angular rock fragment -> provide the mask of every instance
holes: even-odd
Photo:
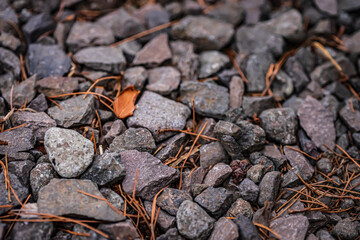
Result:
[[[13,76],[18,77],[20,74],[20,61],[18,57],[11,51],[4,48],[0,47],[0,65],[2,68],[1,72],[8,72],[12,74]]]
[[[258,197],[259,193],[259,187],[251,180],[247,178],[245,178],[240,184],[239,186],[240,196],[243,199],[250,202],[251,203],[255,203]]]
[[[251,54],[248,58],[246,62],[245,73],[246,71],[246,76],[248,80],[247,89],[248,92],[261,92],[266,89],[266,85],[265,78],[268,71],[269,67],[274,61],[272,55],[266,52],[264,53],[259,53]]]
[[[56,26],[56,24],[50,14],[45,12],[46,13],[42,13],[35,15],[31,16],[30,18],[22,28],[22,30],[26,38],[29,42],[34,42],[43,34],[50,31],[54,30]]]
[[[73,78],[56,76],[49,76],[51,77],[44,78],[40,80],[36,81],[36,89],[39,93],[43,93],[45,96],[49,97],[57,95],[60,95],[68,93],[72,93],[78,90],[79,84],[78,85],[78,80],[77,78]]]
[[[246,217],[251,220],[253,216],[254,213],[252,208],[249,202],[241,198],[238,198],[231,206],[228,210],[226,214],[226,216],[231,217],[237,217],[238,215],[242,215]]]
[[[196,80],[197,78],[198,69],[199,63],[198,55],[194,53],[194,45],[190,42],[178,40],[179,41],[172,41],[170,44],[172,52],[173,55],[172,60],[173,65],[177,66],[178,69],[181,73],[181,77],[182,81]]]
[[[199,78],[206,78],[211,76],[216,73],[224,67],[230,62],[229,57],[217,51],[205,51],[200,54],[199,58],[200,62],[200,67]]]
[[[245,89],[243,81],[240,77],[236,76],[233,76],[229,85],[229,108],[232,109],[240,108],[242,105],[243,96],[245,91]]]
[[[250,219],[246,217],[243,215],[239,214],[233,221],[235,222],[237,226],[238,226],[240,239],[244,239],[259,240],[261,239],[259,233],[257,229]]]
[[[237,225],[232,221],[223,217],[222,217],[215,223],[213,232],[209,238],[209,240],[216,240],[220,239],[227,240],[237,240],[239,236],[238,229]]]
[[[222,162],[227,163],[228,161],[228,157],[224,149],[221,144],[222,143],[217,142],[213,142],[202,146],[200,148],[200,165],[203,169],[207,169],[216,164]]]
[[[13,90],[9,89],[8,91],[4,92],[3,91],[3,96],[9,105],[15,106],[16,107],[20,107],[25,104],[26,99],[28,102],[31,101],[35,97],[36,93],[35,88],[35,84],[37,77],[37,75],[35,75],[31,77],[14,86]]]
[[[300,172],[300,176],[306,181],[310,179],[313,175],[314,173],[314,169],[313,167],[303,154],[299,152],[289,148],[285,147],[284,150],[285,155],[289,162],[292,167],[298,167],[298,168]],[[292,147],[298,149],[297,145]]]
[[[5,142],[8,143],[4,145],[0,145],[0,153],[1,155],[5,155],[5,153],[13,153],[25,151],[32,149],[34,147],[36,140],[33,130],[29,128],[23,127],[19,128],[18,128],[0,133],[0,140]]]
[[[54,226],[52,222],[16,222],[11,232],[10,237],[13,239],[24,239],[24,236],[29,239],[51,239],[51,237],[55,230]]]
[[[233,196],[232,193],[224,188],[220,188],[208,187],[195,198],[194,201],[207,210],[210,214],[216,218],[218,218],[222,216],[227,210],[230,206],[231,205]]]
[[[292,240],[305,239],[306,234],[309,226],[309,222],[307,218],[305,216],[299,215],[288,215],[290,216],[286,216],[278,218],[272,221],[270,224],[271,229],[273,230],[283,238],[286,239]],[[274,237],[273,233],[270,236]]]
[[[31,170],[30,175],[30,184],[32,193],[32,197],[36,200],[37,200],[39,190],[46,185],[51,181],[51,179],[55,178],[58,176],[51,163],[46,162],[42,162],[44,163],[39,163]]]
[[[275,108],[276,106],[275,100],[272,96],[256,97],[252,97],[244,96],[242,106],[244,110],[244,116],[247,117],[253,117],[256,113],[258,117],[261,113],[263,111],[270,108]]]
[[[278,171],[273,171],[266,174],[265,175],[260,183],[259,188],[259,194],[258,203],[260,206],[264,206],[265,201],[273,202],[277,196],[278,191],[280,186],[281,178],[281,173]]]
[[[176,216],[176,214],[181,204],[186,200],[192,200],[192,198],[189,193],[185,192],[185,191],[172,188],[167,188],[158,196],[156,204],[171,215]]]
[[[122,81],[122,89],[123,89],[129,86],[134,85],[135,89],[140,90],[143,88],[148,77],[148,73],[144,67],[140,66],[136,67],[134,67],[126,69],[124,73],[124,78]]]
[[[351,100],[347,101],[345,106],[341,109],[339,113],[340,117],[346,125],[351,131],[356,132],[360,131],[360,120],[359,122],[360,116],[360,102],[354,99],[349,99]],[[352,109],[350,101],[352,101],[352,104],[354,111]]]
[[[255,151],[261,150],[265,144],[265,132],[262,128],[247,121],[240,121],[238,124],[241,130],[241,134],[239,138],[237,139],[236,139],[240,146],[242,154],[243,153],[248,154]]]
[[[206,176],[203,183],[208,186],[214,187],[218,187],[222,183],[231,175],[232,171],[231,167],[228,165],[224,163],[218,163],[212,167],[206,175]]]
[[[180,133],[168,139],[162,143],[161,144],[160,146],[163,146],[160,151],[157,152],[155,156],[156,157],[162,161],[164,161],[170,157],[175,157],[181,146],[185,141],[186,137],[186,134],[182,133]]]
[[[171,67],[158,67],[160,68],[155,68],[148,71],[149,76],[148,80],[148,84],[146,85],[146,89],[160,94],[163,95],[167,95],[171,93],[173,91],[177,89],[180,83],[180,74],[175,68]]]
[[[165,231],[173,227],[175,227],[176,223],[176,220],[174,216],[172,216],[164,211],[160,209],[156,211],[156,215],[159,210],[157,221],[157,225],[164,231]],[[149,216],[151,216],[152,212],[152,202],[145,201],[144,204],[146,210]]]

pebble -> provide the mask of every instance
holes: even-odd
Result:
[[[242,105],[242,101],[245,90],[244,84],[242,79],[241,78],[237,76],[233,76],[231,79],[229,86],[229,108],[232,109],[240,108]]]
[[[166,231],[171,228],[175,227],[176,223],[176,218],[173,216],[160,209],[156,211],[156,215],[157,214],[158,214],[157,221],[156,223],[162,231]],[[146,210],[149,216],[151,216],[152,212],[152,202],[145,201],[144,204]],[[159,210],[159,213],[157,213],[158,212]]]
[[[358,31],[356,32],[350,36],[344,36],[344,46],[349,49],[351,49],[352,52],[356,53],[360,53],[360,48],[358,42],[360,38],[360,31]]]
[[[251,203],[256,203],[259,193],[259,187],[253,181],[248,178],[246,178],[240,183],[239,187],[240,197],[246,201],[247,201]]]
[[[338,8],[337,1],[335,0],[315,0],[314,2],[315,4],[321,11],[333,16],[338,14]]]
[[[213,187],[217,187],[223,183],[231,174],[232,172],[232,170],[230,166],[224,163],[218,163],[212,167],[206,175],[203,183],[208,186]]]
[[[15,52],[21,48],[21,42],[19,39],[12,35],[5,32],[1,32],[0,37],[0,46],[7,48]]]
[[[176,217],[178,231],[184,236],[189,239],[195,239],[204,240],[208,238],[214,226],[215,220],[208,215],[204,209],[203,209],[197,204],[189,200],[186,200],[181,204]]]
[[[359,234],[359,222],[357,221],[353,221],[349,218],[345,218],[345,219],[340,220],[335,226],[332,231],[332,235],[341,239],[348,240],[355,239]]]
[[[34,42],[43,34],[47,32],[55,30],[56,24],[53,19],[51,15],[48,13],[44,12],[36,15],[31,16],[29,20],[27,21],[25,25],[22,26],[22,31],[24,35],[28,42]]]
[[[7,131],[0,133],[0,140],[3,141],[7,142],[7,145],[0,145],[0,153],[1,155],[5,155],[5,153],[13,153],[26,151],[31,149],[34,147],[36,140],[33,130],[29,128],[24,127],[20,127],[12,130],[11,131]]]
[[[273,145],[274,144],[267,144],[269,145],[265,145],[264,149],[261,152],[262,154],[268,158],[275,164],[276,168],[280,168],[286,161],[286,157],[282,154],[281,153],[278,148]]]
[[[317,239],[315,240],[334,240],[336,239],[332,236],[331,235],[328,231],[324,229],[320,229],[320,230],[316,232]]]
[[[79,86],[78,79],[76,78],[67,77],[55,76],[49,76],[51,77],[44,78],[40,80],[36,81],[35,87],[38,92],[43,94],[48,97],[59,95],[76,92],[78,90]]]
[[[204,169],[201,167],[199,167],[192,172],[192,174],[190,170],[186,171],[183,172],[182,183],[182,190],[189,192],[191,192],[192,185],[193,186],[197,184],[201,184],[202,183],[206,173]],[[191,174],[189,177],[190,172]],[[202,185],[204,185],[203,183]]]
[[[73,130],[58,128],[50,128],[45,134],[45,138],[44,145],[47,152],[49,156],[49,159],[57,173],[61,176],[67,178],[71,178],[76,177],[83,173],[90,165],[93,161],[94,149],[93,143],[89,140],[85,138],[80,134]]]
[[[242,215],[246,217],[251,220],[253,217],[253,215],[254,213],[250,203],[247,201],[241,198],[238,198],[231,206],[228,210],[226,214],[227,217],[235,217],[235,219],[238,215]]]
[[[12,239],[39,239],[50,240],[52,235],[55,230],[54,224],[51,222],[16,222],[14,225],[10,235],[11,240]]]
[[[193,99],[195,104],[195,112],[201,115],[217,118],[222,118],[225,114],[229,107],[229,96],[228,89],[222,86],[209,82],[195,82],[189,81],[181,84],[180,89],[180,96],[181,102],[187,105],[191,108],[193,107]]]
[[[148,71],[148,84],[146,85],[146,89],[157,93],[163,95],[169,95],[169,94],[177,89],[180,83],[180,73],[176,68],[170,67],[157,67],[159,68],[155,68]]]
[[[239,3],[235,2],[222,2],[218,4],[216,8],[213,8],[209,10],[206,14],[211,17],[222,21],[230,23],[234,25],[238,25],[239,23],[243,21],[245,13],[244,10]]]
[[[316,165],[318,169],[322,172],[326,174],[330,173],[333,167],[333,165],[331,161],[329,159],[325,158],[321,158],[321,159],[317,161]]]
[[[309,78],[305,71],[304,67],[300,61],[294,56],[288,58],[284,65],[285,69],[285,71],[288,75],[293,81],[295,92],[301,92],[311,80]],[[295,79],[297,80],[295,82],[294,78]]]
[[[163,146],[160,151],[157,152],[155,156],[156,157],[162,161],[164,161],[169,158],[171,157],[175,157],[179,150],[181,146],[182,146],[186,139],[186,134],[184,133],[180,133],[162,142],[160,146]]]
[[[360,120],[359,122],[360,116],[360,102],[354,99],[351,99],[347,101],[344,107],[339,111],[339,115],[341,119],[349,129],[353,132],[359,132],[360,130]],[[350,101],[352,101],[353,109],[354,107],[354,113],[350,105]]]
[[[214,228],[214,229],[210,237],[209,236],[209,240],[216,240],[220,239],[227,240],[237,240],[239,237],[238,228],[236,224],[232,221],[223,217],[222,217],[215,223]]]
[[[8,72],[12,74],[13,76],[18,77],[20,74],[20,61],[18,57],[11,51],[7,49],[0,47],[0,63],[2,66],[2,72]]]
[[[134,187],[136,172],[138,171],[137,185],[136,186],[135,195],[143,198],[147,200],[151,201],[156,194],[163,188],[176,181],[179,176],[178,171],[161,163],[161,161],[150,154],[146,152],[139,152],[135,150],[130,150],[121,152],[121,160],[126,170],[126,175],[122,183],[122,187],[125,192],[132,195]]]
[[[29,186],[29,182],[30,182],[29,178],[30,176],[30,172],[35,165],[36,164],[32,161],[28,160],[23,160],[25,161],[14,161],[8,162],[8,171],[16,175],[18,178],[21,184],[25,186]]]
[[[325,226],[327,222],[327,218],[326,217],[322,212],[318,211],[308,211],[310,212],[306,212],[305,215],[308,218],[309,222],[309,227],[308,232],[314,232],[318,229]]]
[[[128,127],[140,127],[147,128],[153,135],[155,141],[161,141],[175,134],[172,132],[164,132],[160,133],[159,131],[163,129],[183,129],[185,126],[187,118],[189,117],[191,112],[189,108],[182,104],[166,98],[159,95],[155,93],[149,91],[145,91],[136,105],[136,109],[134,112],[133,116],[129,117],[127,121]]]
[[[98,229],[105,232],[109,234],[109,239],[137,239],[140,237],[137,231],[137,230],[133,224],[130,220],[126,220],[126,221],[119,222],[111,224],[103,224],[103,223],[98,226]]]
[[[16,107],[20,107],[25,104],[26,100],[29,101],[33,100],[36,94],[35,88],[35,84],[37,77],[37,75],[35,75],[18,84],[14,85],[13,92],[10,88],[7,92],[3,92],[3,96],[6,101],[10,106],[11,104],[11,94],[12,96],[12,105]]]
[[[126,127],[122,120],[118,119],[111,124],[111,125],[110,129],[109,129],[104,137],[105,141],[110,145],[116,137],[122,134],[126,131]],[[104,124],[103,129],[104,131],[105,126]]]
[[[158,196],[156,203],[160,208],[164,210],[169,214],[175,216],[176,216],[177,213],[180,206],[185,200],[189,200],[192,201],[192,199],[191,195],[183,190],[181,190],[173,188],[165,188],[163,192]]]
[[[219,163],[227,163],[228,161],[228,157],[221,143],[217,142],[213,142],[208,144],[207,144],[200,147],[200,166],[204,169],[206,170],[215,165]]]
[[[259,233],[257,229],[250,219],[245,216],[241,214],[240,214],[232,221],[234,221],[237,226],[238,226],[240,239],[244,239],[259,240],[261,239]]]
[[[273,202],[277,196],[281,181],[281,173],[278,171],[273,171],[265,174],[262,180],[259,185],[259,192],[258,203],[260,206],[264,206],[265,201]]]
[[[140,90],[142,90],[148,77],[148,73],[144,67],[140,66],[137,67],[127,68],[124,73],[124,78],[122,81],[122,89],[124,89],[129,86],[134,85],[135,89]]]
[[[274,99],[272,96],[256,97],[244,96],[243,99],[242,107],[244,111],[244,117],[253,117],[255,113],[258,117],[260,115],[262,111],[272,108],[276,108],[276,104]]]
[[[200,65],[199,78],[206,78],[211,76],[217,73],[218,72],[227,65],[228,65],[230,61],[228,57],[218,51],[204,51],[199,55]]]
[[[237,141],[240,145],[241,151],[242,153],[247,154],[260,150],[264,147],[265,143],[265,132],[262,128],[247,121],[241,121],[237,124],[241,129],[241,134],[240,138],[237,139]]]
[[[89,94],[84,100],[82,95],[75,97],[59,102],[61,108],[60,110],[58,106],[54,106],[48,109],[48,115],[56,121],[57,125],[66,128],[82,125],[90,125],[95,115],[94,110],[94,104],[95,100],[93,96]]]
[[[309,221],[308,220],[305,216],[299,215],[288,215],[290,216],[286,216],[278,218],[274,220],[270,223],[270,228],[278,234],[284,239],[293,240],[300,240],[305,239],[306,233],[308,229],[309,225]],[[275,237],[274,236],[271,232],[270,235],[271,237]]]
[[[280,70],[279,71],[274,80],[272,85],[271,86],[271,90],[272,90],[274,95],[279,97],[282,99],[286,99],[289,97],[290,97],[294,90],[294,85],[292,80],[284,71]]]
[[[109,188],[101,188],[100,191],[103,196],[116,208],[121,211],[123,211],[125,203],[122,197],[118,194]]]
[[[142,152],[147,152],[152,153],[156,148],[155,142],[150,131],[145,128],[130,128],[126,130],[122,134],[114,138],[112,142],[109,147],[109,150],[113,152],[120,152],[128,150],[136,150]]]
[[[177,230],[177,228],[175,227],[173,228],[172,228],[167,231],[163,234],[157,237],[157,240],[167,240],[171,239],[178,240],[184,240],[186,239],[182,237]]]
[[[30,44],[28,50],[26,57],[26,67],[28,72],[31,76],[37,74],[39,78],[44,78],[52,76],[62,76],[70,70],[71,64],[71,60],[69,56],[65,54],[65,52],[57,45],[48,45],[34,44]]]
[[[252,54],[248,57],[246,61],[245,70],[246,76],[249,82],[248,81],[247,87],[247,91],[252,93],[255,92],[262,92],[266,87],[266,83],[265,78],[267,73],[270,66],[274,61],[274,60],[271,54],[267,52],[263,52],[265,53],[256,53]]]
[[[292,167],[298,167],[300,174],[299,174],[305,181],[310,180],[314,173],[314,169],[310,162],[309,162],[303,154],[299,152],[289,148],[285,147],[284,150],[285,155],[287,159]],[[292,146],[293,148],[298,149],[300,149],[296,146]]]
[[[234,33],[232,25],[218,20],[202,16],[188,16],[180,20],[178,24],[172,26],[171,31],[171,36],[176,39],[179,39],[191,41],[194,45],[196,49],[203,50],[218,50],[222,48],[229,43]]]

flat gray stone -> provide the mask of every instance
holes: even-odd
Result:
[[[33,130],[29,128],[23,127],[19,128],[18,128],[0,133],[0,140],[3,141],[7,142],[7,145],[0,145],[0,153],[1,155],[5,155],[5,153],[13,153],[26,151],[31,149],[34,147],[36,140]]]
[[[211,76],[218,72],[230,62],[230,61],[227,55],[223,54],[218,51],[205,51],[200,54],[199,58],[200,62],[200,67],[199,78],[206,78]]]
[[[224,217],[221,217],[215,224],[214,229],[209,239],[210,240],[216,240],[220,239],[225,240],[237,240],[239,237],[238,228],[236,224],[231,220]]]
[[[268,172],[263,178],[259,185],[259,194],[258,203],[260,206],[264,206],[264,203],[267,201],[271,202],[275,201],[280,186],[281,180],[281,173],[278,171],[271,171],[273,172]]]
[[[58,176],[51,163],[45,162],[38,162],[36,166],[31,170],[30,175],[30,184],[32,192],[32,196],[36,201],[37,199],[39,190],[46,185],[51,181],[51,179],[55,178]]]
[[[180,83],[180,76],[181,78],[180,72],[173,67],[164,66],[166,67],[160,67],[152,69],[148,71],[149,78],[148,79],[148,84],[146,85],[146,89],[160,94],[163,95],[167,95],[177,89]]]
[[[270,223],[270,228],[282,237],[282,239],[295,240],[304,240],[309,226],[309,222],[307,218],[305,216],[299,215],[288,215],[290,216],[281,217],[276,219]],[[274,237],[274,234],[270,234],[271,237]]]
[[[299,169],[300,173],[299,175],[306,181],[310,179],[313,176],[314,172],[314,168],[302,153],[299,152],[286,147],[285,146],[284,151],[285,155],[289,162],[292,167],[296,167]],[[297,149],[300,149],[296,146],[291,146]]]

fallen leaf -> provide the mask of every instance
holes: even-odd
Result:
[[[127,117],[132,116],[135,109],[135,103],[136,99],[140,92],[141,91],[137,91],[134,87],[134,85],[132,85],[127,87],[122,91],[120,93],[115,99],[114,104],[114,112],[117,117],[121,119]]]

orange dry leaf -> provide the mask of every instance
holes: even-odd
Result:
[[[133,85],[127,87],[122,91],[120,93],[115,99],[114,104],[114,112],[117,117],[121,119],[130,116],[132,116],[135,109],[135,103],[136,99],[140,92],[135,89]]]

